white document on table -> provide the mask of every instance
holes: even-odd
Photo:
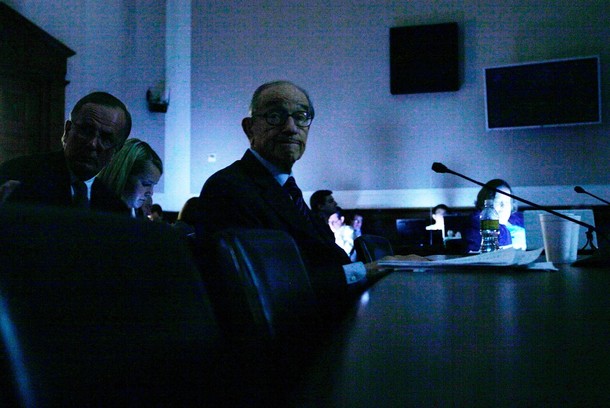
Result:
[[[443,257],[431,256],[429,261],[411,260],[384,260],[378,261],[378,265],[389,267],[396,269],[428,269],[440,267],[477,266],[510,267],[521,267],[525,269],[534,269],[557,270],[551,263],[535,263],[542,253],[543,248],[528,251],[512,248],[513,247],[490,252],[447,259]]]

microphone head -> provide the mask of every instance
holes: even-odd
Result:
[[[432,170],[438,173],[446,173],[448,170],[448,168],[444,165],[443,164],[438,162],[434,162],[432,166]]]
[[[580,193],[585,193],[585,190],[580,186],[575,186],[574,189],[575,192]]]

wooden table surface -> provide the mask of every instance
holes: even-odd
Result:
[[[393,272],[364,293],[353,315],[337,328],[336,335],[305,380],[300,391],[295,393],[295,406],[365,407],[448,406],[610,406],[610,269],[578,268],[565,265],[555,272],[500,270],[481,271],[453,270],[429,272]]]

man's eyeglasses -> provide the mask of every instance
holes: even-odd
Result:
[[[97,137],[100,145],[104,150],[108,150],[118,146],[119,144],[115,139],[112,134],[102,132],[97,129],[94,125],[88,124],[80,124],[72,122],[76,129],[77,129],[76,134],[78,138],[88,143]]]
[[[280,126],[285,124],[288,117],[292,117],[294,121],[296,126],[301,127],[309,127],[313,119],[309,112],[303,111],[298,111],[291,113],[281,110],[276,111],[270,111],[266,113],[262,114],[257,114],[251,115],[257,117],[263,117],[269,125],[274,126]]]

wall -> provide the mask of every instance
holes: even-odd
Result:
[[[76,52],[68,61],[66,96],[66,116],[70,112],[76,101],[89,92],[101,90],[114,94],[126,103],[132,114],[134,124],[131,136],[147,141],[164,158],[165,124],[165,115],[148,112],[145,99],[146,90],[165,78],[165,1],[151,0],[59,0],[42,1],[38,0],[6,0],[4,2]],[[163,191],[164,177],[160,183],[159,190]]]
[[[107,89],[126,101],[135,115],[133,135],[151,143],[168,165],[190,160],[190,178],[183,170],[166,172],[154,198],[168,210],[177,210],[189,196],[196,195],[209,175],[240,157],[248,143],[239,126],[254,88],[266,80],[289,78],[310,90],[318,113],[312,126],[306,154],[294,169],[303,190],[331,189],[343,207],[429,207],[441,201],[458,208],[471,205],[478,188],[454,176],[433,173],[429,168],[435,160],[481,181],[501,176],[511,183],[516,193],[548,205],[587,205],[596,201],[572,191],[577,184],[602,197],[610,197],[610,187],[605,172],[610,162],[609,125],[532,130],[485,132],[482,69],[490,65],[586,55],[601,55],[603,118],[609,118],[610,51],[606,41],[610,36],[610,3],[596,0],[569,1],[515,0],[481,2],[472,0],[408,1],[314,0],[307,2],[268,0],[258,2],[209,0],[105,0],[57,0],[51,1],[15,0],[6,2],[78,53],[68,63],[67,110],[81,95],[94,89]],[[462,34],[462,85],[458,92],[392,96],[389,91],[388,31],[393,26],[436,23],[457,20]],[[177,101],[166,115],[147,112],[144,97],[147,88],[166,78]],[[181,35],[190,38],[191,48],[165,34],[175,22],[192,18],[192,26]],[[216,162],[207,162],[210,154],[215,154]]]
[[[454,206],[471,206],[478,188],[454,176],[433,173],[429,168],[435,160],[482,181],[497,177],[506,178],[518,192],[531,199],[555,205],[588,202],[586,198],[571,191],[574,184],[585,185],[610,197],[606,174],[610,158],[607,137],[609,125],[535,130],[485,132],[482,68],[490,65],[595,54],[602,55],[603,99],[608,102],[609,57],[610,3],[597,1],[435,1],[433,7],[429,1],[315,1],[305,2],[268,0],[255,4],[245,1],[232,1],[229,7],[222,1],[194,0],[193,34],[192,189],[198,188],[202,180],[239,157],[248,144],[239,126],[252,91],[263,81],[287,77],[308,89],[314,99],[317,115],[311,128],[307,153],[294,169],[304,190],[332,189],[338,202],[345,207],[427,207],[442,201]],[[393,26],[436,23],[457,20],[462,34],[463,82],[458,92],[392,96],[389,91],[388,29]],[[216,154],[217,163],[208,163],[205,159],[210,152]],[[602,114],[608,119],[607,103]]]

